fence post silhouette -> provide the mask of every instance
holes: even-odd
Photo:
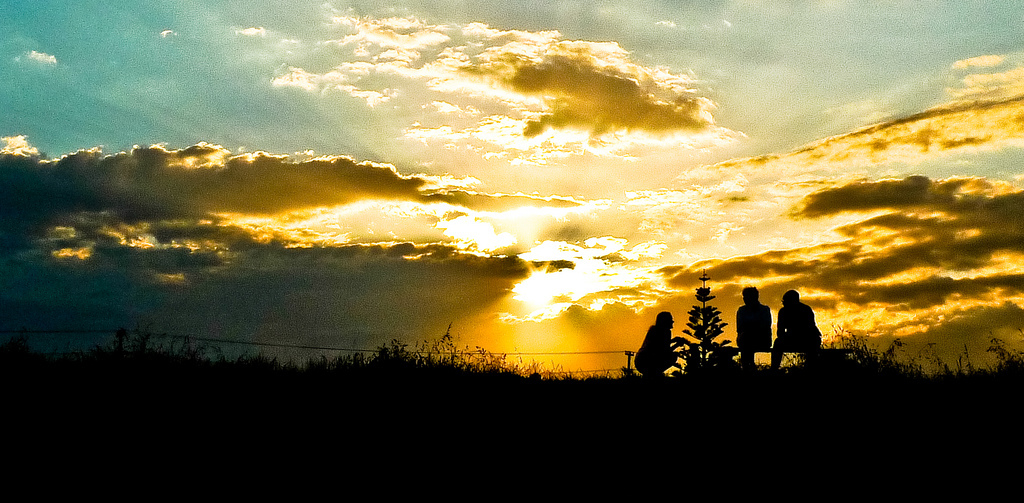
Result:
[[[117,330],[116,334],[117,340],[117,346],[116,351],[119,357],[123,355],[124,344],[124,340],[127,336],[127,332],[125,328],[122,327]]]

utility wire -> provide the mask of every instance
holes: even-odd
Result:
[[[371,349],[305,345],[220,339],[177,334],[155,333],[151,336],[160,337],[190,339],[195,341],[284,348],[365,353],[376,353],[381,348]],[[508,356],[539,356],[562,355],[613,354],[624,354],[624,350],[608,350],[604,351],[546,352],[486,352],[490,354]],[[115,334],[118,330],[0,330],[0,334]],[[454,352],[446,351],[406,351],[412,354],[426,355],[437,354],[449,354]],[[459,353],[474,354],[478,351],[453,351]]]

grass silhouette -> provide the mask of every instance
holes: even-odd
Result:
[[[421,383],[472,386],[481,383],[485,386],[501,385],[595,386],[654,386],[631,372],[624,372],[621,377],[576,375],[545,370],[536,364],[511,363],[505,355],[480,348],[458,347],[450,329],[433,341],[426,340],[414,347],[395,339],[368,354],[319,355],[302,363],[280,360],[262,353],[227,359],[212,345],[187,339],[157,343],[152,334],[137,330],[128,332],[122,342],[64,354],[50,355],[33,351],[25,337],[15,337],[0,345],[0,373],[7,382],[21,382],[23,386],[55,389],[75,383],[94,382],[116,387],[171,387],[194,383],[258,382],[264,385],[296,383],[319,389],[348,383],[415,386]],[[1024,351],[1011,349],[1005,341],[992,338],[990,350],[997,362],[989,367],[973,367],[966,355],[952,364],[905,357],[899,339],[884,350],[872,345],[867,338],[839,329],[825,347],[845,349],[845,357],[829,359],[797,359],[779,372],[770,372],[766,367],[745,375],[733,367],[700,375],[683,373],[658,385],[684,387],[698,380],[712,380],[720,386],[751,386],[758,381],[767,382],[776,389],[814,385],[823,388],[880,385],[966,385],[976,381],[998,386],[1015,386],[1024,379]]]
[[[193,340],[159,343],[148,333],[130,330],[120,347],[114,344],[62,355],[47,355],[33,351],[22,336],[0,344],[0,373],[9,410],[30,410],[49,419],[83,411],[114,421],[143,417],[156,424],[196,421],[195,415],[232,417],[232,426],[258,418],[262,425],[303,413],[335,420],[332,427],[359,423],[363,429],[388,424],[403,428],[424,421],[465,424],[467,420],[512,428],[548,428],[565,421],[604,418],[621,430],[640,431],[673,416],[682,421],[717,423],[718,432],[743,431],[751,415],[764,425],[761,434],[804,435],[806,427],[834,429],[876,427],[881,423],[916,424],[977,420],[978,415],[1015,415],[1015,397],[1024,381],[1024,354],[995,339],[990,350],[998,363],[983,368],[961,359],[951,364],[907,357],[898,342],[883,350],[873,346],[868,338],[839,330],[827,346],[846,350],[846,356],[838,359],[797,359],[780,371],[772,372],[766,367],[745,373],[733,367],[653,380],[626,373],[620,377],[560,374],[509,360],[503,355],[458,346],[449,331],[439,338],[413,347],[395,340],[371,353],[311,358],[300,364],[261,354],[226,358],[217,349]]]
[[[321,355],[300,363],[261,353],[227,358],[214,345],[187,338],[155,343],[153,333],[139,330],[126,331],[123,340],[87,350],[53,355],[33,351],[24,336],[13,337],[0,345],[0,372],[11,378],[34,375],[40,383],[73,375],[79,376],[116,374],[157,379],[166,378],[175,379],[193,375],[208,378],[230,378],[232,374],[275,379],[379,379],[383,380],[422,379],[505,379],[509,381],[580,382],[617,381],[640,383],[643,379],[624,368],[621,377],[593,376],[543,368],[540,364],[510,361],[506,355],[490,352],[483,348],[458,347],[448,327],[448,331],[435,340],[425,340],[414,347],[395,339],[368,354],[358,353],[330,357]],[[807,359],[797,355],[779,372],[771,372],[764,366],[745,377],[734,366],[699,377],[723,381],[738,379],[771,379],[796,382],[804,379],[833,382],[883,380],[893,382],[946,382],[977,379],[1016,380],[1024,377],[1024,351],[1011,349],[1005,341],[993,337],[988,352],[996,357],[995,365],[974,366],[966,352],[950,364],[935,357],[910,357],[902,353],[903,345],[898,339],[882,351],[867,338],[837,327],[824,348],[843,350],[840,357]],[[682,382],[699,378],[697,374],[684,372],[673,379]]]
[[[130,448],[146,459],[160,458],[161,449],[202,457],[209,452],[226,459],[272,457],[280,463],[298,450],[349,463],[394,456],[425,460],[449,451],[474,462],[510,460],[522,467],[546,460],[620,460],[633,467],[639,446],[652,441],[678,456],[718,456],[723,459],[751,450],[773,456],[828,455],[831,450],[896,451],[904,455],[949,444],[950,435],[992,434],[993,426],[1018,416],[1016,398],[1024,378],[1024,354],[992,341],[999,364],[983,368],[963,363],[943,365],[906,358],[898,344],[881,350],[864,337],[845,333],[832,339],[833,346],[851,350],[840,361],[797,360],[775,373],[766,367],[750,373],[728,369],[657,379],[541,373],[535,365],[523,365],[479,348],[459,348],[449,333],[413,347],[394,340],[367,354],[312,358],[298,364],[261,354],[226,358],[214,347],[189,339],[161,344],[144,332],[130,331],[119,351],[115,344],[63,355],[47,355],[33,351],[23,337],[0,344],[0,377],[8,436],[67,451],[72,437],[89,439],[79,448],[97,451]]]

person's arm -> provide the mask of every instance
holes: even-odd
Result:
[[[808,315],[807,317],[809,321],[810,325],[808,328],[808,333],[813,337],[817,338],[818,343],[820,344],[822,337],[820,330],[817,326],[813,310],[808,305],[807,309]]]
[[[763,327],[761,328],[762,332],[767,334],[768,343],[771,344],[772,336],[772,331],[771,327],[772,323],[772,316],[771,309],[767,306],[763,306],[761,318],[762,320]]]

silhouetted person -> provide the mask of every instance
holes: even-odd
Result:
[[[803,352],[813,356],[821,346],[821,334],[814,320],[814,313],[810,307],[800,302],[798,291],[790,290],[785,293],[782,299],[783,305],[778,314],[777,336],[772,351],[772,369],[779,369],[783,352]]]
[[[674,323],[671,313],[667,312],[661,312],[657,316],[655,325],[650,327],[640,348],[635,357],[635,367],[643,375],[647,377],[663,375],[665,371],[676,363],[677,357],[676,353],[672,351],[670,344],[671,336],[671,329]]]
[[[772,315],[769,307],[760,303],[758,290],[754,287],[747,287],[742,292],[744,305],[739,307],[736,314],[737,344],[741,352],[741,364],[744,370],[750,370],[754,368],[754,358],[755,352],[766,352],[771,350],[772,342],[772,333],[771,329]]]

